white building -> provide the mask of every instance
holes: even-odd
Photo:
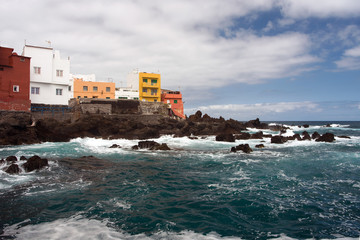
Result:
[[[40,104],[63,105],[68,105],[68,100],[73,97],[73,91],[70,79],[70,59],[60,59],[60,51],[54,51],[53,48],[25,45],[22,54],[25,56],[31,57],[30,68],[30,97],[31,103]]]
[[[131,99],[138,100],[139,98],[139,91],[135,89],[124,87],[120,87],[122,88],[116,88],[115,93],[115,99]]]

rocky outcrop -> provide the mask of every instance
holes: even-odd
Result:
[[[315,131],[311,136],[312,139],[316,139],[320,137],[320,134],[319,133]]]
[[[282,144],[286,142],[287,142],[287,138],[282,136],[274,136],[272,137],[271,138],[271,143],[278,144]]]
[[[216,136],[216,141],[220,141],[231,142],[235,142],[235,138],[233,134],[220,134]]]
[[[15,156],[9,156],[5,159],[7,163],[8,162],[12,162],[12,163],[17,161],[17,157]]]
[[[320,136],[320,137],[316,139],[316,142],[331,142],[335,141],[335,139],[334,134],[330,133],[326,133]]]
[[[13,164],[10,165],[5,171],[6,173],[11,174],[17,174],[21,172],[21,170],[18,165],[13,163]]]
[[[260,149],[265,147],[264,144],[259,144],[254,146],[256,147],[254,148],[260,148]]]
[[[311,138],[308,132],[306,131],[305,130],[302,134],[303,138],[302,136],[302,140],[311,140]]]
[[[41,169],[47,166],[48,166],[48,161],[47,159],[43,159],[36,155],[27,160],[27,162],[22,165],[26,172],[30,172],[32,171]]]
[[[108,148],[121,148],[121,146],[117,144],[113,144],[113,145]]]
[[[133,150],[141,149],[158,150],[172,150],[166,145],[168,144],[164,143],[160,144],[154,141],[141,141],[137,143],[139,144],[132,147]]]
[[[231,152],[243,151],[245,153],[251,153],[253,151],[250,147],[249,144],[241,144],[239,145],[231,148]]]

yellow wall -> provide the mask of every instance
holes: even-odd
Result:
[[[151,102],[160,102],[161,100],[161,79],[160,74],[148,73],[139,72],[139,99],[141,100],[145,100]],[[147,82],[143,81],[147,79]]]
[[[83,81],[80,77],[79,79],[75,78],[74,81],[74,98],[88,98],[115,99],[115,83],[101,82],[97,82]],[[87,87],[87,91],[84,90],[84,86]],[[107,91],[107,87],[109,87],[111,91]],[[97,87],[97,91],[94,90],[94,87]]]

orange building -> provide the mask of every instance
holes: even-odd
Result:
[[[185,119],[184,111],[183,106],[182,95],[180,91],[174,91],[162,89],[161,100],[164,103],[168,104],[174,113],[176,115],[181,118]]]
[[[74,78],[74,98],[90,98],[111,99],[115,99],[115,83],[103,82],[97,82],[85,81],[84,82],[82,78]]]
[[[20,56],[15,53],[12,48],[0,47],[0,110],[21,111],[30,111],[30,57]]]

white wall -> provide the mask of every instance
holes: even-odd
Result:
[[[120,98],[118,97],[126,97],[128,99],[139,99],[139,94],[138,90],[133,89],[129,88],[116,88],[115,93],[115,98],[118,99]]]
[[[139,90],[139,72],[138,70],[134,70],[134,71],[129,73],[127,76],[127,87],[132,89],[140,91]]]
[[[47,104],[58,105],[67,105],[69,99],[73,97],[73,87],[70,81],[70,59],[60,59],[60,51],[55,51],[51,48],[38,47],[34,46],[25,46],[23,51],[23,55],[26,56],[31,57],[30,66],[30,97],[31,103]],[[31,94],[31,87],[40,87],[40,94]],[[36,74],[33,67],[41,67],[41,74]],[[56,89],[62,89],[62,95],[56,95]],[[57,70],[62,70],[63,72],[62,76],[57,76]],[[69,92],[69,86],[71,86],[71,90]]]

